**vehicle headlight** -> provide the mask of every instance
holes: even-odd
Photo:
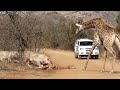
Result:
[[[98,52],[95,52],[95,54],[98,54]]]
[[[80,50],[83,50],[83,48],[80,48]]]

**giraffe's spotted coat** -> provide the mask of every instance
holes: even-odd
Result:
[[[94,18],[96,19],[92,19],[88,21],[84,22],[83,22],[79,25],[82,25],[82,28],[78,26],[78,29],[76,30],[76,34],[81,31],[87,29],[91,28],[95,28],[96,30],[95,34],[94,35],[94,42],[91,50],[88,56],[88,58],[84,68],[86,70],[88,63],[90,55],[96,46],[99,44],[103,45],[106,52],[105,56],[105,60],[103,68],[103,71],[105,71],[105,66],[107,54],[107,51],[111,53],[112,54],[114,58],[112,64],[112,68],[111,72],[115,71],[114,70],[114,66],[116,57],[116,53],[113,48],[114,47],[112,47],[114,43],[118,46],[119,50],[120,48],[120,36],[116,30],[117,29],[113,28],[106,24],[102,18]]]

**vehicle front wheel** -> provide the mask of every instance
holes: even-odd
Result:
[[[98,55],[97,56],[96,54],[95,59],[98,59]]]
[[[77,56],[79,57],[77,58],[82,59],[82,56],[80,55]]]

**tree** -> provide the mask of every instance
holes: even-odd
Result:
[[[116,21],[117,23],[118,24],[116,28],[119,33],[120,31],[120,13],[117,17]]]
[[[24,52],[27,47],[28,49],[28,46],[25,39],[24,38],[22,32],[21,33],[22,28],[20,24],[21,15],[20,17],[19,12],[15,11],[6,11],[6,13],[8,16],[11,23],[13,24],[14,28],[15,31],[11,30],[10,33],[12,33],[15,37],[17,41],[18,47],[18,51],[22,59],[23,52]]]
[[[21,57],[21,60],[23,55],[23,54],[26,49],[29,50],[27,49],[32,50],[33,48],[36,52],[36,50],[39,46],[40,49],[40,43],[38,42],[41,42],[42,32],[43,34],[42,30],[42,26],[41,23],[42,25],[41,21],[32,14],[33,12],[32,13],[28,13],[16,11],[6,11],[6,15],[7,15],[9,20],[7,21],[10,21],[11,24],[10,24],[13,29],[8,29],[9,33],[11,33],[14,37],[13,39],[17,40],[13,43],[16,43],[17,49],[17,50],[19,53]]]
[[[118,25],[117,25],[116,29],[120,34],[120,13],[117,17],[116,21]],[[118,53],[117,52],[118,58],[120,57],[120,53],[119,49],[116,48],[118,48],[115,44],[115,49]]]

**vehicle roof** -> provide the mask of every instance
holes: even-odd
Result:
[[[85,38],[87,39],[77,39],[77,41],[94,41],[90,39]]]

